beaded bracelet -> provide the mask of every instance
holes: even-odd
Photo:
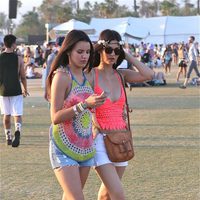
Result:
[[[77,106],[80,110],[82,112],[85,110],[83,106],[82,107],[82,103],[78,103]]]
[[[73,110],[75,114],[75,115],[79,115],[79,112],[77,110],[77,105],[75,105],[73,106]]]

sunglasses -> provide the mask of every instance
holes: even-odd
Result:
[[[111,54],[114,50],[115,55],[120,55],[121,53],[121,49],[119,48],[112,49],[114,48],[107,46],[109,47],[104,47],[105,53],[107,54]]]

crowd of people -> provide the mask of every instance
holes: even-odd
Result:
[[[146,44],[142,42],[139,46],[137,45],[126,45],[125,48],[128,52],[130,52],[142,62],[152,69],[156,72],[155,80],[150,82],[146,82],[139,85],[143,86],[156,85],[167,85],[166,76],[171,75],[171,71],[172,66],[177,68],[176,80],[174,81],[178,84],[182,83],[180,81],[181,75],[186,80],[183,85],[180,85],[180,88],[185,88],[191,75],[192,70],[195,69],[197,84],[199,81],[199,75],[198,66],[200,66],[200,45],[195,41],[195,37],[191,36],[186,44],[185,42],[178,43],[174,43],[166,45]],[[125,61],[118,68],[131,68],[130,64]],[[138,84],[135,85],[138,86]]]
[[[186,88],[189,79],[192,71],[190,66],[191,60],[191,56],[196,62],[198,66],[194,68],[196,75],[192,80],[196,80],[197,83],[199,75],[198,67],[200,64],[200,46],[197,41],[196,43],[193,37],[192,48],[192,54],[190,50],[189,52],[191,44],[189,41],[185,43],[184,42],[178,43],[174,43],[165,45],[161,44],[151,44],[142,42],[139,44],[124,44],[124,50],[130,53],[137,58],[146,65],[159,74],[155,76],[155,80],[150,82],[145,82],[141,84],[132,84],[132,86],[136,86],[143,85],[141,86],[163,85],[167,84],[166,76],[171,75],[171,67],[177,67],[177,70],[175,82],[179,85],[184,77],[185,80],[181,88]],[[16,51],[18,55],[21,55],[24,62],[25,72],[27,78],[43,78],[42,85],[45,88],[45,81],[48,75],[51,64],[59,49],[64,38],[64,35],[55,41],[51,41],[42,45],[34,45],[30,46],[22,44],[17,46]],[[124,60],[118,68],[130,68],[134,70],[134,66],[132,67],[128,62]],[[36,68],[42,68],[43,70],[39,73]],[[2,45],[1,52],[5,49]],[[126,84],[130,85],[129,83]],[[190,82],[193,83],[193,81]]]
[[[141,43],[137,48],[133,45],[124,44],[119,33],[113,30],[107,29],[100,33],[98,41],[93,44],[87,34],[79,30],[72,30],[66,36],[59,39],[57,43],[48,43],[46,48],[37,46],[33,52],[30,47],[16,48],[16,38],[13,34],[5,36],[4,41],[5,48],[0,55],[0,104],[7,144],[17,148],[20,143],[23,109],[23,97],[28,95],[26,78],[41,78],[41,74],[34,72],[34,67],[42,66],[45,70],[45,92],[44,96],[50,105],[50,109],[51,125],[49,131],[49,152],[50,162],[55,175],[63,190],[62,200],[70,199],[79,200],[84,200],[83,188],[87,180],[90,168],[93,167],[102,181],[98,195],[98,200],[124,200],[126,196],[123,189],[121,181],[128,162],[112,162],[109,158],[104,142],[104,137],[107,131],[126,130],[127,128],[125,109],[126,105],[126,96],[123,87],[123,81],[130,84],[162,85],[166,85],[165,75],[171,73],[171,63],[178,65],[180,69],[177,73],[177,81],[179,81],[181,73],[184,73],[185,81],[181,88],[186,88],[192,70],[194,69],[199,78],[198,63],[199,52],[195,42],[195,38],[191,36],[188,44],[179,44],[167,45],[165,49],[161,46]],[[11,116],[14,116],[15,128],[14,138],[12,138],[11,127]],[[155,71],[155,68],[162,69],[162,65],[164,70]]]

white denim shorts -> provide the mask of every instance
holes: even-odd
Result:
[[[1,114],[5,115],[18,116],[22,116],[23,114],[23,95],[18,95],[16,96],[0,96],[0,106]]]
[[[96,138],[95,141],[96,153],[94,157],[95,167],[96,167],[107,164],[112,163],[113,163],[114,166],[127,166],[128,164],[127,160],[126,162],[111,162],[108,157],[105,146],[103,136],[104,135],[99,133]]]

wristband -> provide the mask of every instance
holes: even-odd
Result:
[[[88,107],[87,103],[85,101],[81,103],[82,107],[85,109],[89,108]]]
[[[85,110],[83,106],[82,107],[82,103],[78,103],[77,105],[81,112],[83,112]]]
[[[77,108],[75,104],[73,107],[73,110],[76,116],[79,115],[79,111],[78,113]]]

